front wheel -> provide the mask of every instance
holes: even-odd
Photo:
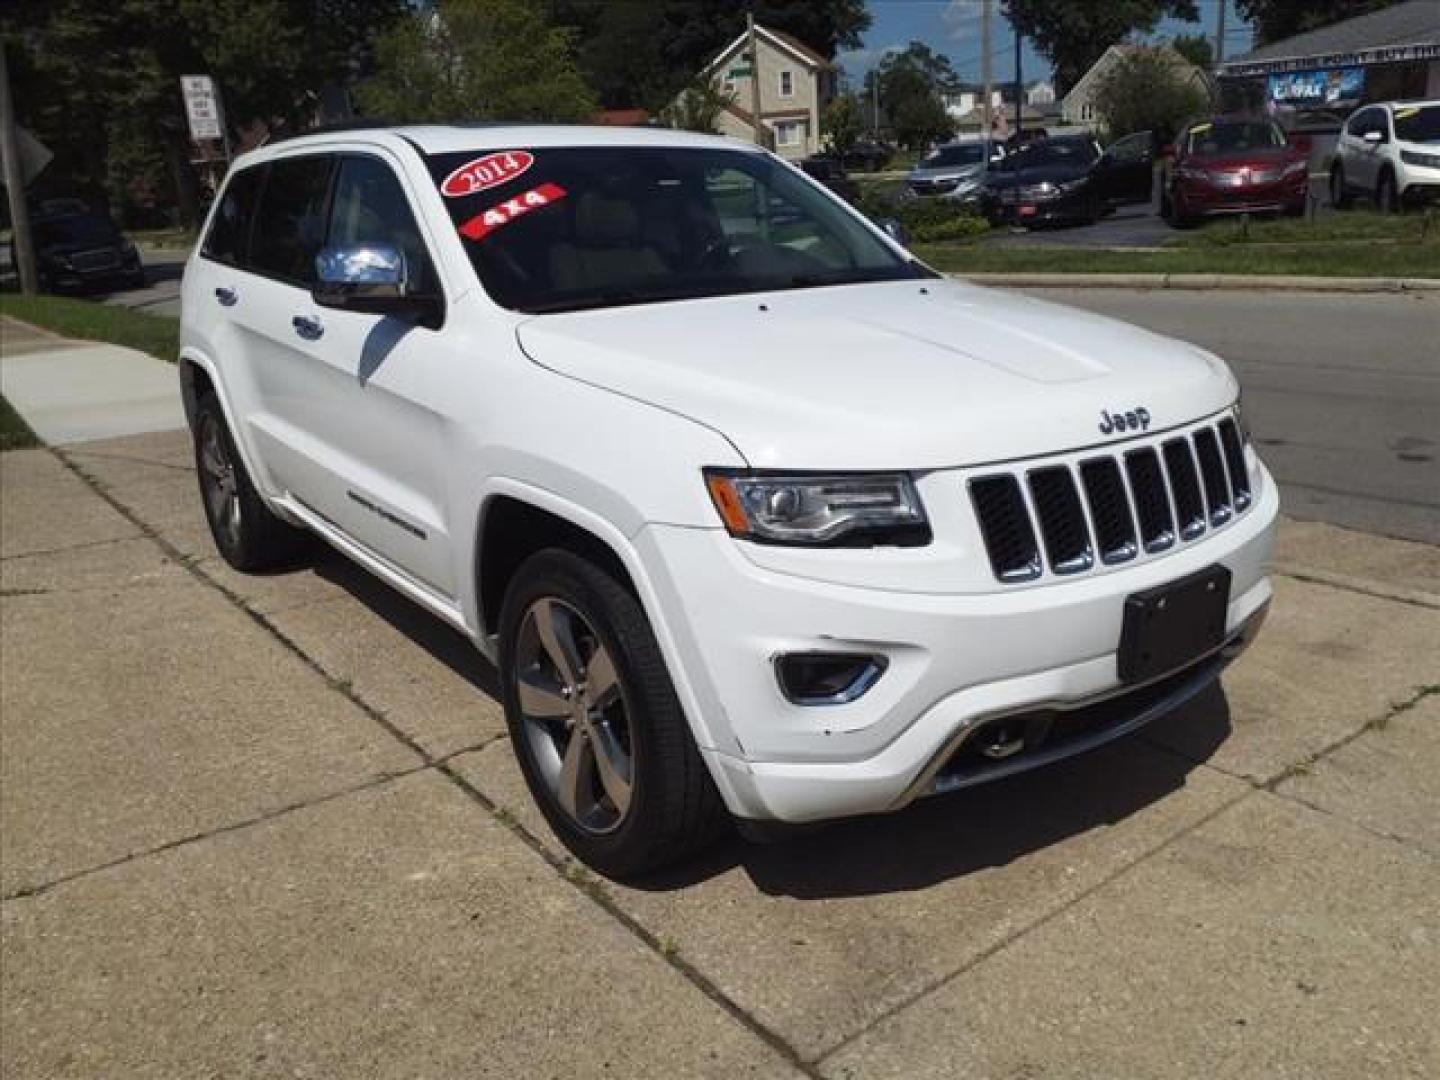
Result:
[[[558,837],[581,862],[612,878],[631,878],[698,852],[717,835],[728,818],[697,749],[648,620],[633,592],[598,564],[566,550],[546,549],[529,558],[518,570],[505,596],[500,618],[500,671],[506,716],[513,747],[532,795]]]
[[[1351,204],[1351,199],[1347,191],[1342,168],[1338,164],[1331,169],[1329,188],[1330,188],[1330,204],[1336,209],[1348,209]]]
[[[1382,174],[1378,182],[1375,197],[1377,207],[1381,213],[1389,214],[1396,212],[1399,208],[1399,200],[1394,175],[1387,172]]]

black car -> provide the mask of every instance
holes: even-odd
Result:
[[[849,177],[841,161],[829,157],[815,156],[799,161],[798,165],[806,174],[849,202],[853,202],[858,198],[859,192],[857,186]]]
[[[884,143],[868,140],[856,143],[842,155],[842,163],[846,168],[864,171],[878,171],[890,163],[895,151]]]
[[[1153,186],[1154,140],[1148,131],[1120,139],[1102,154],[1095,140],[1088,135],[1052,137],[1030,142],[989,168],[981,208],[993,224],[1032,225],[1067,221],[1091,223],[1117,206],[1150,201]]]
[[[133,287],[145,285],[145,275],[138,251],[108,215],[92,211],[37,215],[31,223],[40,285],[43,291],[58,291],[118,283]]]

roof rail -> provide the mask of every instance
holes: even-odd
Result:
[[[296,138],[314,135],[397,127],[394,122],[384,118],[356,118],[348,120],[333,122],[301,130],[285,131],[273,134],[267,141],[267,145],[273,145]]]

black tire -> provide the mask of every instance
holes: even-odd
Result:
[[[694,741],[647,617],[633,593],[604,568],[567,550],[551,548],[538,552],[521,564],[507,590],[500,615],[499,667],[503,700],[513,747],[533,797],[561,842],[583,863],[612,879],[634,878],[699,852],[720,834],[730,821]],[[603,755],[613,771],[622,762],[630,773],[622,801],[615,798],[598,762]],[[570,777],[584,772],[585,779],[568,787],[574,811],[563,804],[561,792],[576,739],[582,739]],[[545,642],[541,626],[549,626],[552,640],[571,643],[560,650],[572,658],[570,679]],[[595,702],[590,684],[599,678],[612,689],[599,691],[605,704]],[[603,650],[615,679],[595,674]],[[527,705],[522,707],[522,675]]]
[[[215,545],[226,562],[237,570],[254,573],[289,567],[302,562],[313,551],[311,535],[281,520],[264,503],[255,488],[236,447],[216,394],[206,391],[197,399],[193,425],[193,441],[197,476],[204,510]]]
[[[1159,203],[1158,214],[1161,219],[1169,222],[1173,216],[1173,206],[1171,198],[1168,191],[1162,189],[1160,196]]]
[[[1381,213],[1389,214],[1398,212],[1400,208],[1400,201],[1394,175],[1389,170],[1382,172],[1377,182],[1375,194],[1375,205]]]
[[[1332,167],[1329,186],[1330,200],[1332,207],[1342,210],[1350,208],[1353,201],[1346,187],[1342,168],[1338,163]]]

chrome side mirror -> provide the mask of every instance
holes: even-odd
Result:
[[[316,281],[312,289],[312,297],[318,306],[374,314],[416,317],[421,323],[437,325],[444,306],[439,297],[414,293],[405,254],[394,246],[382,242],[333,246],[322,249],[316,258]]]
[[[908,237],[902,224],[895,218],[886,217],[878,220],[875,224],[893,240],[902,246],[908,246]]]

